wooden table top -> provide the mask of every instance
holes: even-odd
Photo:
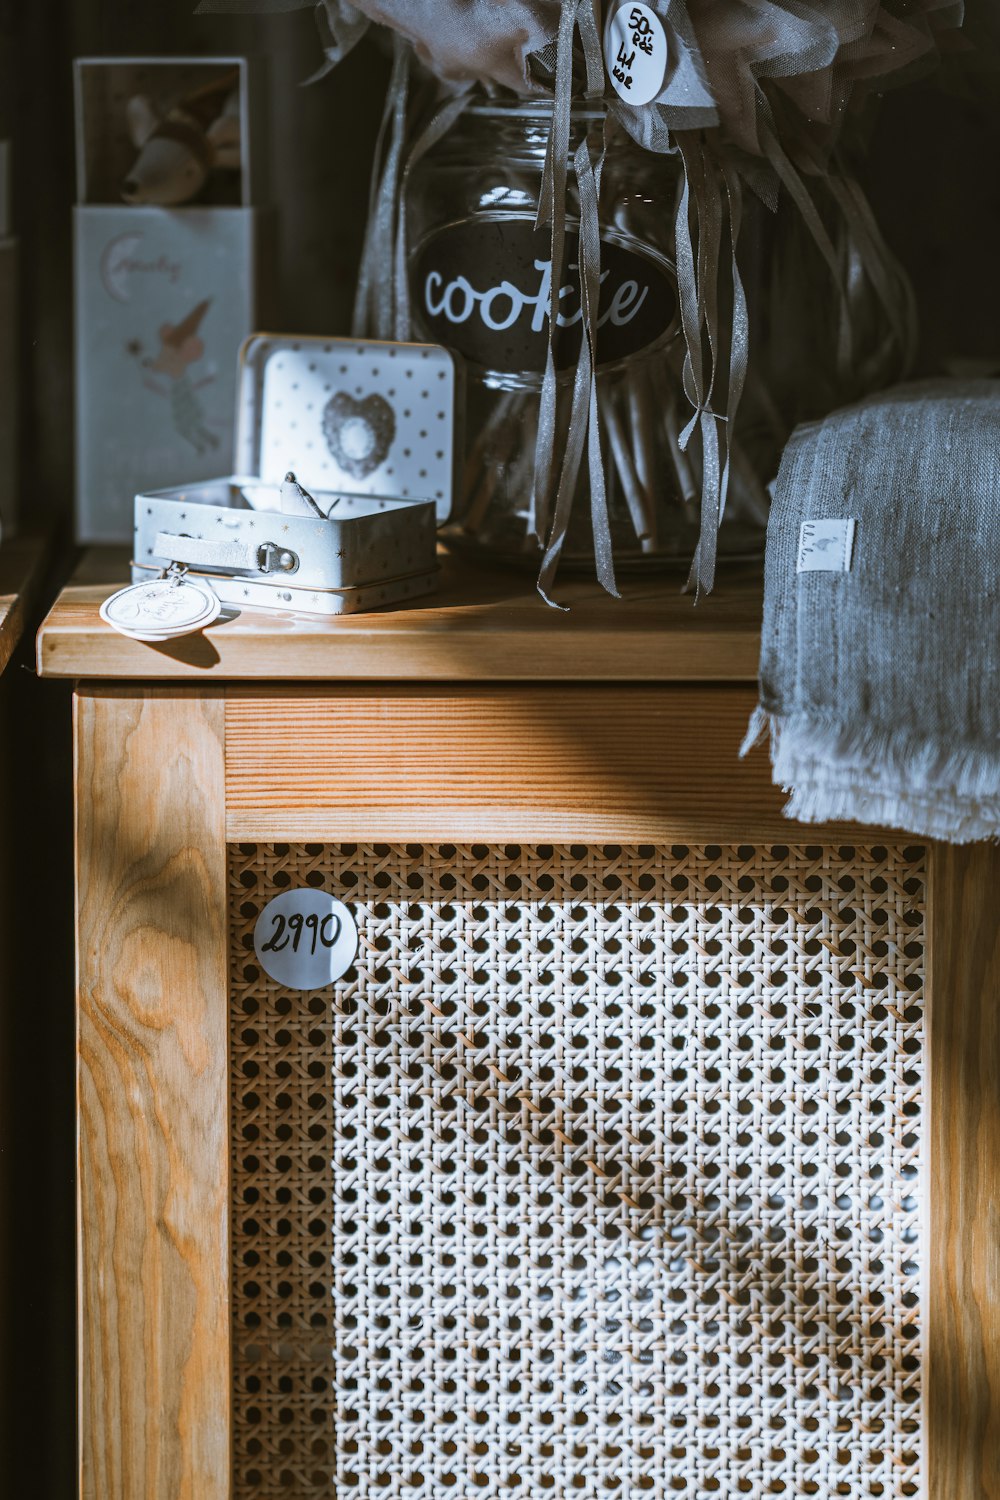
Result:
[[[550,609],[535,592],[533,576],[516,571],[473,567],[468,561],[444,555],[438,592],[408,607],[323,620],[312,617],[246,609],[198,634],[159,644],[138,643],[115,632],[98,617],[101,601],[128,581],[128,551],[104,548],[90,550],[42,624],[37,640],[38,673],[49,678],[314,681],[467,680],[756,681],[761,607],[759,570],[721,571],[714,593],[697,604],[681,591],[681,575],[624,579],[622,601],[609,598],[594,581],[564,580],[558,590],[567,612]]]
[[[34,591],[38,585],[46,552],[46,542],[43,537],[34,534],[6,539],[0,545],[0,674],[5,670],[23,634]]]

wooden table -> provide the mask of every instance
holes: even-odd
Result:
[[[5,670],[24,632],[29,611],[38,589],[41,573],[48,550],[46,539],[35,533],[0,541],[0,675]]]
[[[223,1500],[231,1494],[231,1324],[227,846],[272,842],[643,845],[867,844],[899,836],[843,826],[797,829],[783,818],[764,750],[737,758],[755,695],[760,586],[751,578],[721,581],[716,595],[696,607],[669,581],[634,583],[619,605],[579,582],[564,589],[569,614],[547,610],[521,576],[447,564],[441,594],[421,607],[323,623],[250,612],[172,645],[153,647],[120,638],[98,620],[98,603],[125,577],[122,557],[95,554],[55,603],[38,636],[39,672],[73,682],[76,750],[79,1009],[81,1466],[85,1500]],[[1000,950],[997,916],[1000,858],[993,847],[930,849],[925,985],[929,1003],[929,1076],[924,1097],[928,1227],[923,1247],[924,1483],[932,1500],[1000,1498]]]

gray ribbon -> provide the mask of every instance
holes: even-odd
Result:
[[[600,177],[604,158],[603,143],[595,168],[586,134],[574,153],[573,164],[580,204],[579,269],[584,337],[574,376],[570,415],[551,519],[549,513],[555,450],[557,382],[553,344],[557,333],[565,232],[567,169],[572,102],[572,49],[575,32],[579,33],[585,60],[586,78],[585,97],[591,99],[603,96],[604,77],[599,30],[593,0],[564,0],[558,35],[553,109],[536,225],[551,224],[551,282],[547,357],[541,396],[530,514],[531,532],[540,539],[545,534],[545,548],[538,578],[539,593],[552,606],[552,587],[568,529],[584,450],[587,454],[591,504],[591,520],[598,580],[607,591],[617,597],[597,401],[597,337],[601,252],[599,212]]]
[[[838,208],[842,242],[838,248],[827,231],[802,176],[779,143],[770,111],[761,93],[759,137],[777,174],[796,204],[831,273],[840,301],[837,348],[837,372],[847,389],[886,382],[894,348],[898,353],[899,373],[905,373],[915,353],[916,319],[912,291],[906,278],[886,246],[862,189],[837,160],[832,171],[804,136],[796,145],[802,166],[827,188]],[[874,351],[862,360],[857,347],[862,330],[859,311],[866,301],[865,283],[871,287],[887,321],[886,334]]]
[[[380,339],[392,339],[395,320],[393,303],[394,281],[392,273],[395,225],[399,196],[400,174],[405,129],[409,74],[410,46],[400,34],[393,33],[393,64],[376,151],[376,162],[385,148],[385,160],[380,174],[373,172],[367,222],[352,321],[352,337],[359,338],[369,333]]]
[[[442,103],[414,144],[408,156],[400,187],[396,227],[395,262],[394,276],[395,296],[394,338],[407,341],[411,336],[409,290],[407,272],[408,239],[406,206],[408,175],[429,149],[450,130],[467,105],[470,90],[466,89]]]
[[[906,276],[890,252],[881,234],[866,196],[857,182],[839,163],[826,179],[826,185],[840,208],[847,235],[852,271],[847,290],[849,304],[853,307],[860,298],[865,280],[871,285],[887,319],[888,331],[882,346],[868,362],[876,365],[872,378],[885,380],[884,366],[893,349],[897,351],[901,373],[906,373],[916,354],[916,312],[912,289]]]
[[[558,33],[552,114],[539,194],[536,228],[551,226],[550,249],[551,272],[548,337],[545,368],[540,399],[533,481],[529,507],[529,532],[541,543],[549,526],[555,447],[557,400],[557,378],[554,354],[554,340],[558,331],[559,292],[562,276],[565,229],[565,204],[572,100],[573,38],[579,0],[563,0]]]
[[[585,97],[589,100],[602,98],[604,93],[604,65],[598,20],[594,0],[579,0],[577,8],[577,24],[584,55],[586,74]]]
[[[727,392],[727,449],[720,494],[720,522],[724,514],[730,471],[730,461],[736,415],[742,396],[749,366],[749,320],[746,294],[738,264],[738,246],[742,223],[742,187],[739,175],[731,161],[723,160],[722,168],[726,189],[730,242],[732,253],[732,324],[730,340],[730,362]]]
[[[615,576],[603,461],[601,453],[597,395],[597,334],[600,296],[601,248],[599,218],[599,194],[606,144],[602,136],[602,144],[596,168],[592,165],[586,137],[580,144],[574,156],[574,169],[578,184],[581,211],[580,256],[581,293],[589,360],[589,383],[588,463],[591,498],[591,518],[598,580],[610,595],[619,597]]]
[[[561,608],[551,594],[572,511],[585,445],[587,451],[591,498],[591,517],[597,574],[600,584],[615,597],[620,597],[615,578],[600,434],[596,382],[597,360],[597,324],[600,277],[599,184],[604,155],[603,143],[596,166],[591,161],[589,143],[585,137],[574,152],[573,164],[580,197],[580,266],[581,302],[585,335],[575,371],[571,411],[553,517],[538,579],[538,591],[548,604]]]
[[[682,133],[678,139],[684,162],[684,172],[675,219],[675,250],[680,313],[685,342],[685,355],[682,378],[685,393],[696,413],[680,434],[680,447],[686,448],[703,404],[703,381],[702,377],[703,345],[699,311],[698,287],[691,227],[691,188],[693,175],[692,156],[694,147]]]
[[[690,372],[692,388],[687,392],[696,409],[679,438],[682,449],[687,447],[696,424],[701,431],[702,489],[699,538],[687,583],[696,585],[696,598],[713,587],[717,548],[717,534],[722,512],[720,436],[718,418],[712,406],[719,350],[718,305],[718,283],[720,270],[721,204],[707,155],[697,142],[690,142],[685,150],[685,172],[693,187],[698,230],[695,305],[692,332],[694,347],[689,341],[685,373]],[[702,361],[706,344],[708,352],[708,370],[703,370]]]
[[[838,321],[837,364],[840,373],[846,377],[852,369],[852,336],[846,296],[842,282],[841,269],[836,249],[822,221],[811,196],[799,173],[779,142],[765,96],[761,92],[759,111],[759,137],[769,159],[782,183],[795,203],[812,237],[828,267],[840,297],[840,312]]]
[[[314,9],[326,61],[306,82],[311,83],[322,79],[348,55],[363,37],[371,23],[349,0],[317,0]]]
[[[713,588],[717,554],[717,534],[724,513],[729,484],[732,432],[747,373],[749,341],[749,324],[745,291],[738,268],[737,253],[742,217],[742,191],[737,171],[725,158],[719,163],[702,142],[685,131],[677,136],[684,163],[684,179],[676,216],[675,233],[678,291],[686,350],[683,375],[684,391],[695,410],[679,437],[681,449],[686,449],[696,429],[701,436],[702,480],[700,534],[686,586],[695,588],[697,597]],[[721,282],[725,264],[731,279],[731,317],[728,333],[719,314]],[[720,416],[712,407],[717,390],[724,383],[725,414]],[[723,199],[728,226],[728,256],[722,257]],[[692,213],[697,227],[697,255],[692,234]]]

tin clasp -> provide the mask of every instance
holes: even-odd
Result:
[[[295,573],[299,566],[299,557],[294,551],[272,542],[264,542],[258,546],[256,555],[258,571],[268,574],[279,573],[290,574]]]

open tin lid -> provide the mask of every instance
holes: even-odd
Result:
[[[457,385],[455,357],[442,346],[256,333],[241,348],[234,465],[237,472],[277,484],[292,470],[306,488],[361,496],[434,501],[439,523],[449,518],[454,494],[457,453],[455,438]]]

